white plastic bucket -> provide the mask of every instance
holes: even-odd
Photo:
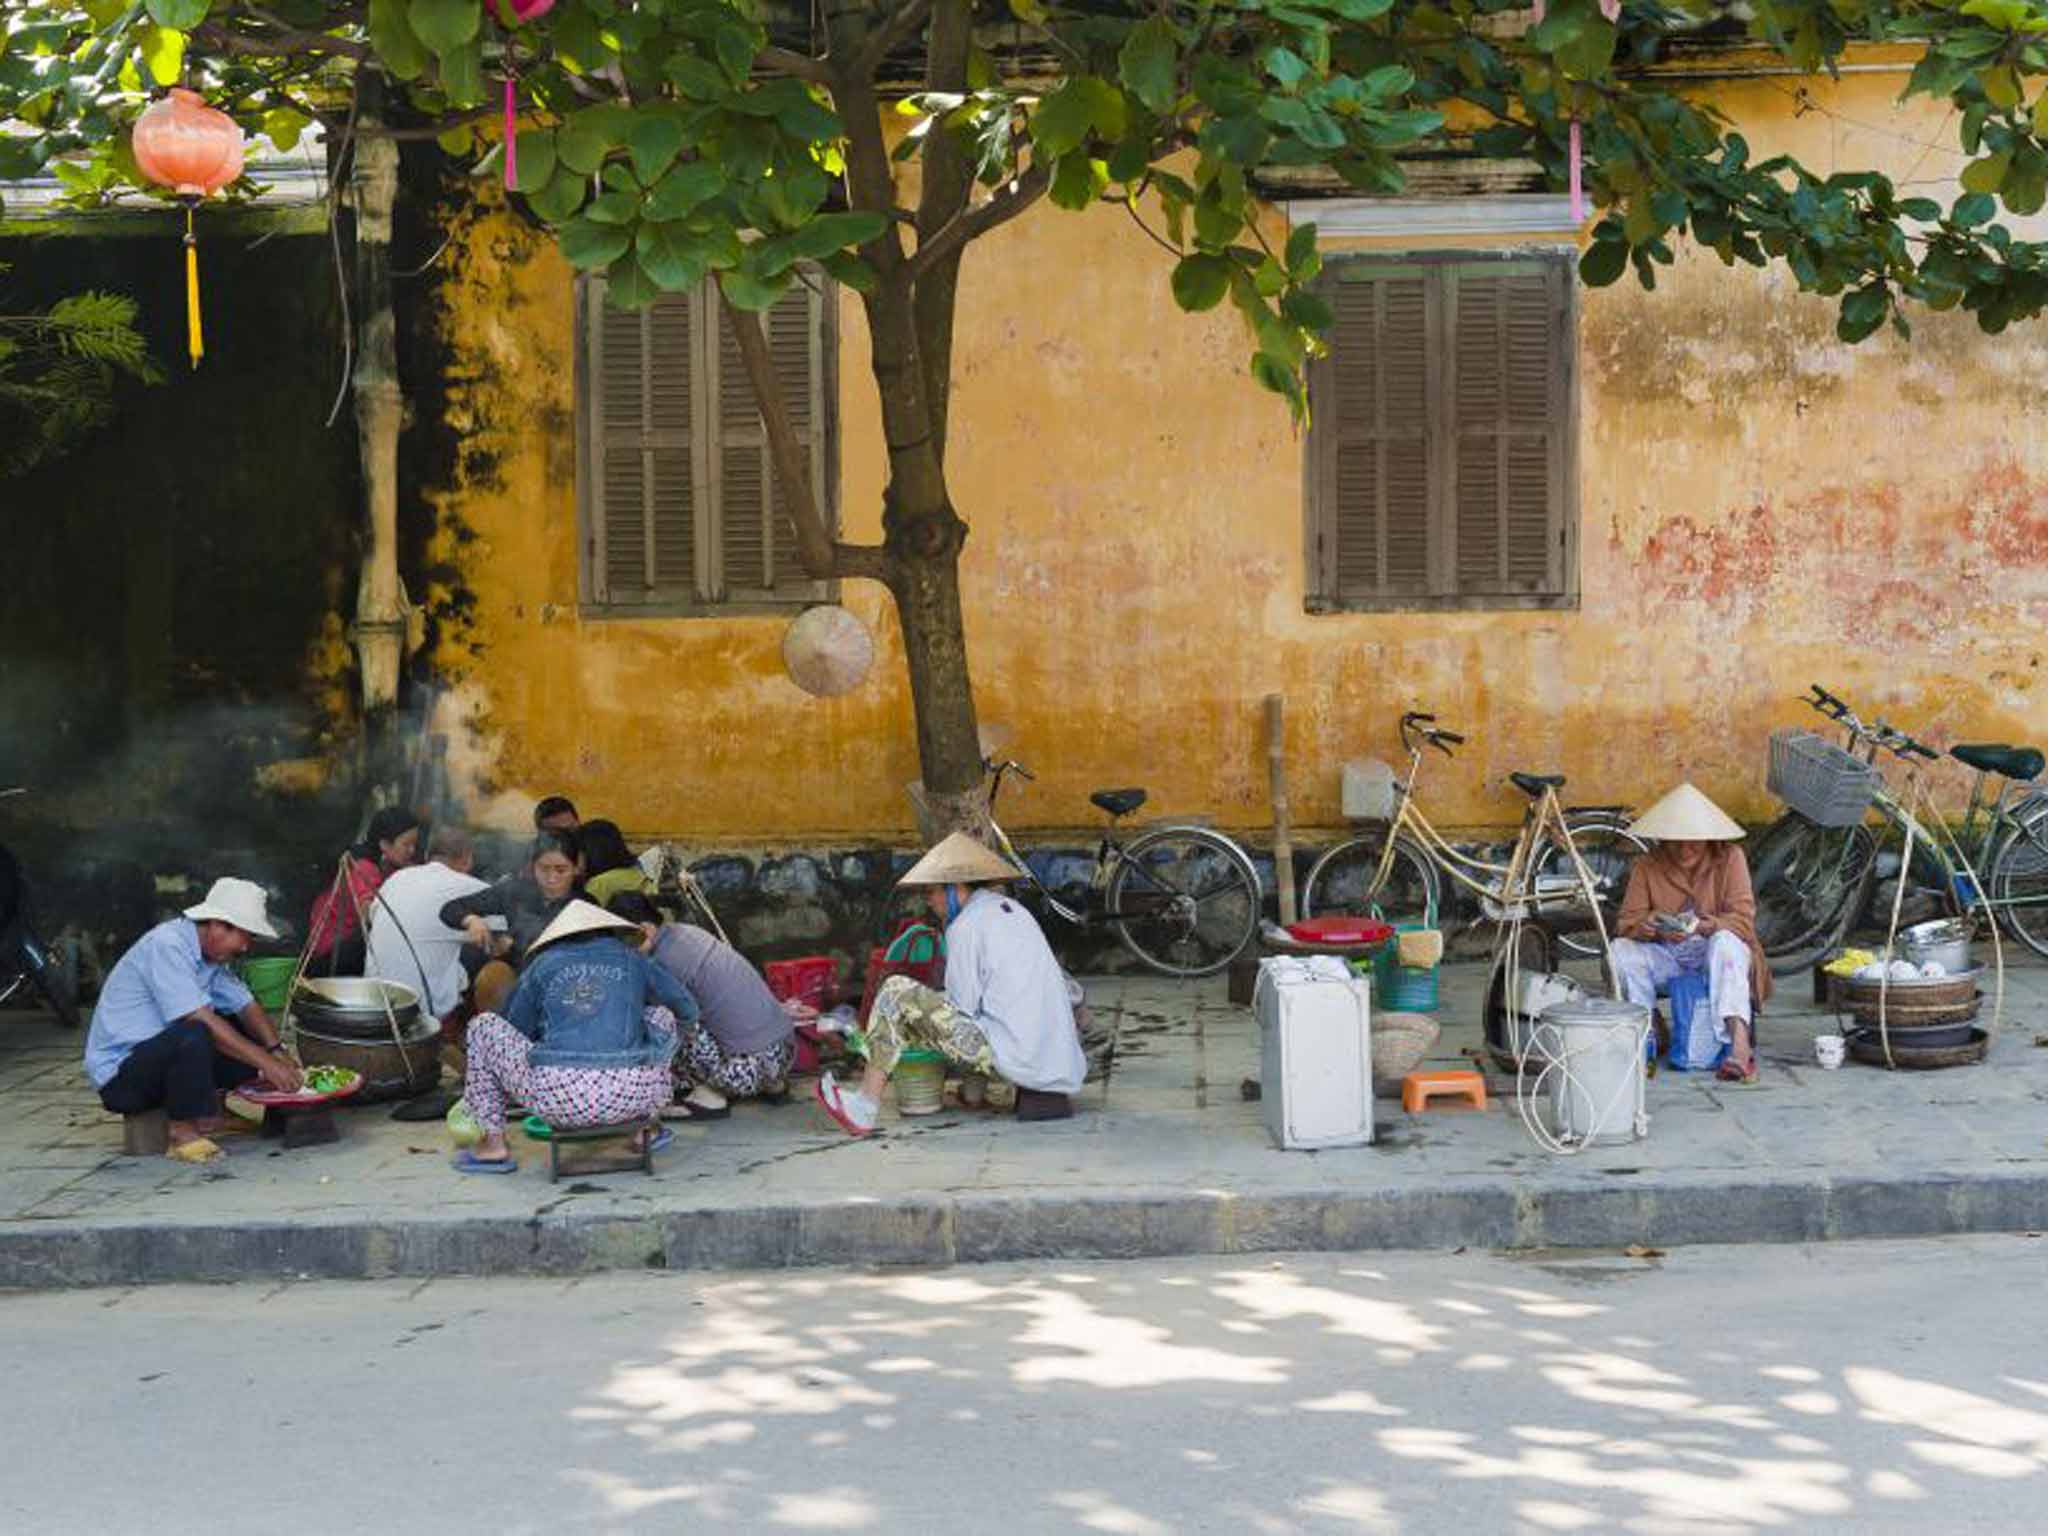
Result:
[[[1536,1036],[1549,1047],[1550,1064],[1547,1068],[1554,1133],[1559,1139],[1605,1145],[1626,1143],[1646,1135],[1644,1048],[1650,1010],[1642,1006],[1609,997],[1554,1004],[1543,1011]]]

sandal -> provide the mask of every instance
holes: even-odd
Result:
[[[650,1132],[643,1130],[636,1139],[636,1150],[643,1150],[650,1155],[663,1150],[673,1144],[676,1138],[673,1132],[664,1126]],[[644,1147],[638,1144],[645,1141]]]
[[[170,1145],[166,1153],[167,1158],[189,1165],[204,1165],[217,1161],[225,1155],[222,1148],[209,1138],[201,1136],[187,1141]]]
[[[1758,1079],[1758,1065],[1753,1056],[1746,1068],[1738,1065],[1732,1060],[1724,1061],[1716,1071],[1717,1079],[1724,1082],[1745,1085],[1754,1084]]]
[[[510,1174],[517,1171],[518,1163],[510,1157],[490,1159],[478,1157],[471,1149],[463,1149],[452,1161],[452,1166],[460,1173],[481,1175],[488,1174],[493,1175]]]

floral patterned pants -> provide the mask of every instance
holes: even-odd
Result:
[[[509,1104],[518,1103],[553,1126],[568,1129],[654,1119],[673,1094],[669,1068],[663,1064],[624,1068],[531,1067],[529,1060],[532,1043],[501,1016],[488,1012],[475,1015],[468,1027],[464,1097],[477,1124],[489,1135],[504,1131]],[[677,1022],[667,1008],[651,1007],[645,1012],[649,1029],[675,1032]]]
[[[731,1098],[757,1097],[766,1086],[785,1080],[795,1055],[794,1041],[788,1038],[763,1053],[729,1054],[699,1020],[693,1023],[685,1033],[673,1068],[678,1079],[694,1084],[703,1083]]]

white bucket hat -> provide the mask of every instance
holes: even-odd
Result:
[[[582,934],[598,932],[615,932],[632,935],[637,939],[640,934],[640,926],[585,900],[577,899],[569,902],[528,947],[529,956],[556,941]]]
[[[1656,841],[1731,841],[1745,837],[1742,827],[1688,781],[1673,789],[1634,822],[1629,831],[1641,837]]]
[[[1022,878],[1021,871],[966,832],[954,832],[937,844],[899,880],[899,886],[936,886],[1017,880]]]
[[[265,890],[255,882],[233,877],[221,877],[213,883],[203,901],[184,910],[183,916],[195,922],[211,920],[224,922],[257,937],[275,940],[279,936],[267,918],[267,896]]]

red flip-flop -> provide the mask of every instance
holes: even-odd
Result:
[[[874,1133],[875,1127],[861,1125],[846,1113],[841,1097],[840,1084],[828,1073],[821,1077],[815,1087],[815,1095],[822,1108],[849,1134],[857,1138],[864,1138]]]
[[[1718,1079],[1725,1082],[1741,1084],[1752,1084],[1758,1080],[1758,1066],[1753,1056],[1747,1070],[1737,1066],[1732,1060],[1724,1061],[1718,1069],[1716,1074]]]

